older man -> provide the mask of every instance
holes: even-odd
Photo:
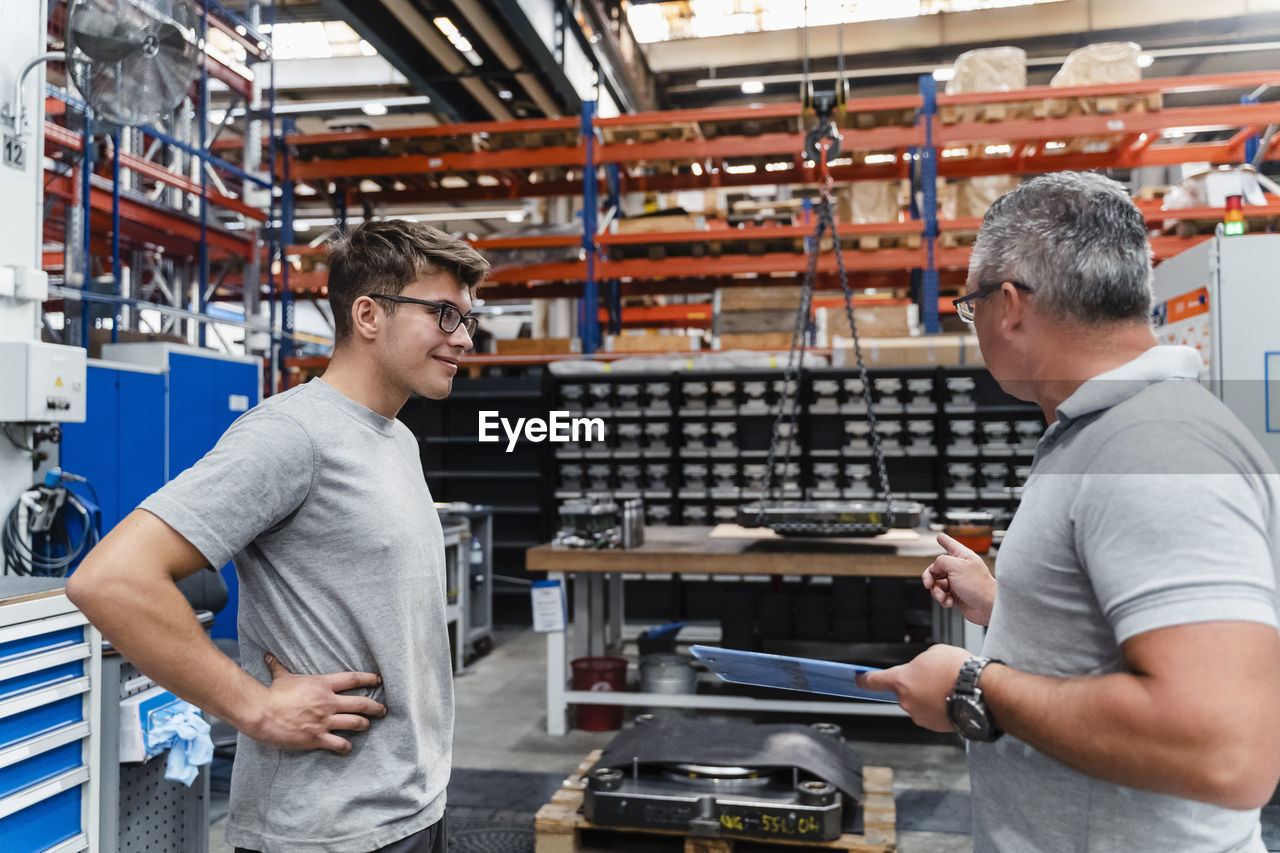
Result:
[[[1277,630],[1277,576],[1280,563],[1280,493],[1274,467],[1241,423],[1197,381],[1201,356],[1190,348],[1158,346],[1149,327],[1151,264],[1143,218],[1121,185],[1096,174],[1060,173],[1033,179],[997,201],[985,215],[958,310],[975,327],[986,363],[1002,389],[1041,406],[1049,426],[1038,446],[1032,472],[999,554],[996,581],[972,552],[941,536],[946,553],[923,573],[934,599],[989,627],[982,656],[939,644],[907,664],[866,677],[864,687],[894,690],[916,723],[939,732],[951,728],[968,739],[976,851],[1179,851],[1263,851],[1258,815],[1280,778],[1280,634]]]

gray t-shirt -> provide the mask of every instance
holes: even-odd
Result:
[[[237,846],[263,851],[361,853],[392,843],[441,819],[451,761],[453,690],[445,609],[446,583],[441,525],[423,476],[416,440],[403,424],[375,413],[317,379],[266,401],[237,420],[203,459],[141,504],[190,541],[216,568],[234,558],[240,587],[238,624],[241,664],[260,683],[271,682],[262,654],[269,651],[295,674],[370,671],[382,675],[383,685],[371,692],[389,711],[365,733],[343,733],[354,745],[348,757],[325,751],[283,751],[240,736],[234,765],[227,841]]]
[[[1280,572],[1280,499],[1274,467],[1260,446],[1230,411],[1196,381],[1202,359],[1193,348],[1159,346],[1115,370],[1087,381],[1057,409],[1057,419],[1041,439],[1021,503],[997,557],[998,592],[983,652],[1023,671],[1065,678],[1122,672],[1121,644],[1133,636],[1159,628],[1206,621],[1235,620],[1277,625],[1277,576]],[[1239,811],[1103,782],[1072,770],[1008,734],[992,744],[969,744],[975,851],[1129,853],[1262,851],[1258,810]]]

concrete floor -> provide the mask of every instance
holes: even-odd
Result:
[[[512,770],[569,775],[590,750],[606,745],[614,733],[597,733],[574,730],[562,738],[546,735],[544,697],[545,637],[530,631],[500,632],[494,651],[456,679],[455,767],[482,770]],[[899,849],[903,853],[955,853],[971,850],[966,814],[957,819],[957,805],[967,804],[968,776],[962,748],[951,738],[922,733],[906,720],[870,718],[844,718],[846,735],[868,764],[889,766],[894,770],[901,824],[904,804],[934,802],[953,793],[941,831],[899,831]],[[232,853],[224,838],[226,818],[220,817],[210,827],[210,853]],[[213,814],[225,813],[225,802],[215,795]],[[929,815],[914,823],[928,827]],[[862,719],[875,729],[862,728]]]

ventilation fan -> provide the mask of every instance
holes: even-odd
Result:
[[[171,113],[182,103],[199,70],[198,22],[200,13],[192,0],[72,0],[68,15],[66,62],[69,76],[98,117],[115,124],[132,126],[151,123]]]

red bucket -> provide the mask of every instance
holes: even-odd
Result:
[[[619,657],[585,657],[572,660],[572,689],[577,690],[602,691],[623,691],[626,683],[627,660]],[[578,704],[577,709],[577,728],[588,731],[609,731],[619,729],[622,723],[622,705],[600,705]]]

